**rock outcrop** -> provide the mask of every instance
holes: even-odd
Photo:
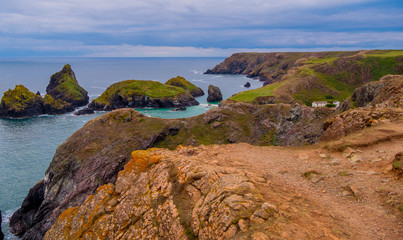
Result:
[[[0,107],[0,117],[13,117],[17,118],[33,116],[40,115],[44,113],[43,105],[43,101],[42,97],[30,92],[27,88],[22,85],[16,85],[13,90],[9,89],[9,90],[5,92],[1,100]]]
[[[51,76],[49,84],[46,89],[46,92],[56,100],[60,99],[71,104],[73,107],[77,107],[86,105],[89,101],[88,92],[79,85],[74,72],[69,64],[66,64],[61,71],[56,73]]]
[[[81,129],[75,133],[57,149],[54,157],[46,173],[44,182],[45,188],[44,198],[34,216],[34,220],[29,224],[29,230],[25,232],[23,239],[41,239],[36,236],[43,236],[61,213],[68,208],[78,206],[101,185],[109,183],[115,183],[117,174],[129,160],[128,157],[133,150],[155,147],[174,148],[180,144],[197,146],[201,144],[222,144],[244,142],[248,142],[255,145],[302,145],[316,142],[322,134],[322,124],[324,120],[330,113],[328,109],[315,109],[302,106],[276,105],[267,105],[259,106],[252,104],[227,102],[223,101],[220,107],[211,110],[202,115],[186,119],[169,119],[149,118],[132,109],[121,109],[103,115],[89,122]],[[11,229],[19,228],[24,218],[17,215],[12,217]]]
[[[172,78],[165,83],[165,84],[183,88],[184,89],[188,91],[193,97],[197,97],[202,96],[205,94],[203,90],[192,83],[188,81],[184,78],[180,76],[176,76],[178,77]]]
[[[40,95],[35,94],[22,85],[17,85],[13,90],[9,90],[5,92],[2,98],[0,105],[0,117],[8,118],[12,117],[15,118],[19,118],[35,116],[43,114],[61,114],[73,111],[75,109],[71,104],[60,99],[55,100],[55,99],[47,93],[43,99]]]
[[[175,152],[159,149],[154,149],[135,151],[131,154],[132,159],[119,174],[115,184],[109,184],[99,187],[94,195],[89,196],[81,206],[67,209],[60,216],[55,224],[46,234],[44,239],[93,239],[106,237],[110,239],[217,239],[223,238],[228,239],[255,234],[254,229],[263,228],[279,217],[278,208],[261,198],[262,194],[255,183],[259,177],[236,168],[216,166],[208,163],[208,159],[198,156],[200,149],[179,147]]]
[[[244,85],[245,88],[249,88],[251,86],[250,82],[246,82]]]
[[[209,85],[208,88],[208,96],[207,101],[210,102],[217,102],[222,100],[222,95],[221,91],[218,87],[211,85]]]
[[[193,106],[199,104],[188,91],[180,87],[173,86],[154,81],[128,80],[116,83],[107,88],[101,96],[94,100],[89,104],[89,108],[96,110],[106,110],[108,111],[116,109],[129,107],[132,108],[142,108],[146,107],[159,108],[176,108],[184,106]]]
[[[96,112],[92,109],[88,108],[84,108],[84,109],[79,110],[73,114],[77,115],[84,115],[93,114]]]

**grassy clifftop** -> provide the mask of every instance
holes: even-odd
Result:
[[[188,81],[184,78],[180,76],[176,76],[178,77],[172,78],[165,83],[166,85],[170,85],[182,88],[188,91],[189,91],[190,94],[195,97],[201,96],[205,95],[204,94],[203,90],[192,83]]]
[[[276,102],[294,102],[298,101],[310,105],[314,101],[338,100],[342,101],[351,96],[355,89],[365,83],[378,80],[383,76],[389,74],[403,74],[403,50],[374,50],[372,51],[311,53],[282,53],[278,55],[273,55],[277,60],[265,65],[263,62],[259,64],[266,67],[271,64],[272,74],[268,82],[273,82],[261,88],[242,92],[232,97],[231,100],[246,102],[252,102],[256,97],[267,96],[271,96],[276,97]],[[260,72],[256,75],[263,76],[267,76],[268,68],[260,67],[257,64],[255,71]],[[295,60],[296,57],[302,57],[294,62],[292,66],[280,67],[280,70],[272,70],[276,67],[283,66],[291,58]],[[250,53],[251,56],[244,54],[246,60],[257,57],[260,53]],[[275,76],[281,76],[279,79]]]

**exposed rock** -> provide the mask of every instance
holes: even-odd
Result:
[[[24,235],[24,233],[28,232],[27,236],[33,230],[34,233],[32,237],[36,239],[41,236],[31,227],[37,227],[41,229],[50,227],[49,223],[44,222],[44,226],[35,225],[35,222],[42,217],[37,215],[38,210],[42,204],[44,198],[45,188],[45,182],[41,181],[32,187],[23,202],[20,209],[15,212],[10,219],[11,232],[16,235],[20,237]],[[49,213],[47,209],[42,209],[44,213]]]
[[[77,107],[86,105],[89,101],[88,92],[79,85],[75,75],[71,68],[69,64],[66,64],[61,71],[56,73],[51,76],[49,84],[46,89],[46,92],[56,100],[60,99],[64,101],[72,104],[72,106]]]
[[[205,94],[203,90],[192,83],[188,81],[184,78],[180,76],[175,77],[177,78],[172,78],[165,83],[165,84],[175,86],[180,87],[188,91],[193,97],[197,97],[202,96]]]
[[[176,108],[184,106],[193,106],[199,104],[188,91],[180,87],[163,84],[159,82],[153,81],[128,80],[116,83],[107,88],[101,96],[94,100],[89,104],[89,108],[96,110],[107,110],[107,111],[126,107],[135,108],[151,107],[156,108]]]
[[[403,174],[403,151],[401,152],[396,153],[394,159],[392,163],[393,171],[397,173],[398,176],[402,176]]]
[[[218,87],[211,85],[209,85],[208,88],[208,96],[207,101],[210,102],[217,102],[222,100],[222,95],[221,91]]]
[[[85,108],[83,109],[79,110],[73,114],[77,115],[83,115],[94,114],[95,112],[93,109],[89,108]]]
[[[250,82],[246,82],[244,85],[245,88],[249,88],[251,86]]]
[[[81,129],[75,133],[57,149],[54,157],[46,173],[44,182],[46,190],[41,206],[35,214],[35,219],[28,232],[24,235],[24,239],[40,239],[45,233],[62,211],[79,205],[100,186],[107,183],[115,183],[117,174],[127,162],[131,151],[138,149],[145,149],[156,146],[174,148],[179,144],[194,145],[217,143],[222,144],[233,142],[247,142],[258,145],[302,145],[316,142],[322,134],[322,123],[329,113],[326,109],[315,109],[301,106],[300,121],[294,122],[285,120],[285,116],[289,114],[291,107],[287,105],[264,105],[260,106],[252,104],[223,102],[221,106],[213,109],[202,115],[185,119],[169,119],[149,118],[131,109],[121,109],[103,115],[89,122]],[[21,222],[24,217],[17,217],[11,224],[12,228],[19,229],[21,225],[27,225]]]
[[[357,107],[375,106],[382,107],[399,107],[403,108],[403,75],[387,75],[380,79],[380,81],[374,82],[369,83],[356,89],[352,95],[351,99]]]
[[[254,103],[261,105],[270,104],[274,104],[275,102],[275,97],[273,96],[259,96],[258,98],[257,96],[253,102]]]
[[[44,113],[49,114],[63,114],[65,113],[74,111],[74,108],[71,103],[69,103],[60,99],[55,100],[53,97],[48,94],[46,94],[44,98],[44,106],[43,104],[44,109]]]
[[[207,239],[231,239],[241,235],[251,235],[253,239],[267,239],[264,233],[256,234],[253,229],[264,225],[266,221],[278,218],[277,210],[269,203],[261,201],[261,193],[253,182],[254,176],[243,172],[235,168],[221,167],[209,165],[198,157],[184,159],[181,155],[187,155],[182,147],[172,153],[166,150],[152,149],[144,151],[136,151],[132,153],[132,159],[119,174],[115,184],[110,184],[100,187],[94,195],[87,198],[81,206],[67,209],[60,216],[57,221],[46,234],[44,239],[68,239],[106,237],[113,239],[186,239],[190,238]],[[239,219],[245,219],[242,232],[237,227]],[[258,218],[262,221],[246,223],[249,218]],[[197,197],[192,198],[189,194],[194,191],[198,192]],[[189,187],[194,190],[189,192]]]
[[[186,107],[182,106],[183,107],[176,108],[171,111],[186,111]]]
[[[41,94],[38,90],[36,94],[36,95],[41,96]]]
[[[13,90],[9,89],[9,90],[5,92],[1,100],[0,107],[0,117],[16,117],[16,118],[33,116],[40,115],[44,113],[43,106],[43,101],[42,97],[30,92],[27,88],[22,85],[16,85]]]

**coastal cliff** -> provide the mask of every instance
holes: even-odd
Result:
[[[163,119],[147,117],[132,109],[119,109],[103,115],[89,122],[59,146],[42,182],[33,187],[21,207],[10,219],[12,232],[26,239],[93,239],[111,236],[124,239],[168,237],[175,239],[268,239],[272,238],[289,239],[319,238],[340,239],[375,239],[382,235],[392,239],[403,233],[397,229],[403,199],[398,183],[401,170],[396,162],[400,161],[401,141],[403,137],[402,76],[385,76],[381,81],[359,86],[349,100],[351,110],[339,113],[341,108],[313,108],[298,104],[274,103],[272,96],[260,96],[249,103],[230,99],[221,102],[219,106],[201,115],[185,119]],[[372,187],[388,178],[385,192],[374,191]],[[356,199],[361,199],[365,207],[357,207]],[[381,230],[377,232],[368,230],[368,225]],[[383,221],[373,221],[374,217]]]

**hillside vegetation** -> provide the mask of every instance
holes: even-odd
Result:
[[[276,102],[292,103],[297,102],[303,103],[309,106],[315,101],[332,101],[337,100],[341,102],[351,96],[355,88],[359,87],[365,83],[378,80],[383,76],[389,74],[403,74],[403,50],[373,50],[372,51],[338,52],[306,53],[243,53],[235,54],[228,58],[222,63],[218,65],[213,69],[205,72],[211,74],[245,74],[250,77],[257,77],[269,84],[261,88],[242,92],[229,99],[236,101],[251,102],[258,97],[267,96],[272,96],[276,98]]]

